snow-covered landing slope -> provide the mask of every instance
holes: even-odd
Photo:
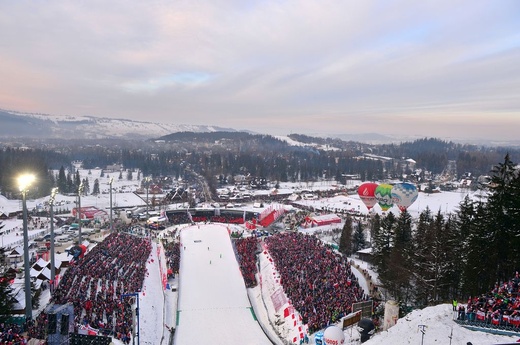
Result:
[[[222,225],[212,224],[203,226],[195,225],[185,228],[181,232],[181,258],[177,328],[175,335],[175,344],[202,344],[250,345],[271,344],[256,321],[249,302],[244,282],[235,258],[227,228]]]

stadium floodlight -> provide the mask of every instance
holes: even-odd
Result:
[[[25,291],[25,313],[26,321],[32,320],[32,298],[31,285],[30,272],[29,259],[28,236],[28,222],[26,198],[27,192],[29,188],[35,180],[35,176],[32,174],[23,174],[18,177],[18,183],[19,189],[22,194],[23,223],[23,233],[24,255],[24,271],[25,283],[24,287]]]

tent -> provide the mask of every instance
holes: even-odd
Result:
[[[341,218],[335,214],[324,214],[326,215],[312,216],[307,216],[304,221],[302,225],[302,226],[306,228],[311,227],[321,226],[333,224],[337,223],[341,223]]]

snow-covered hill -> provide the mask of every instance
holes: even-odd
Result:
[[[221,131],[236,132],[239,130],[209,125],[199,125],[181,124],[170,122],[152,122],[90,116],[54,115],[39,113],[28,113],[11,110],[0,109],[0,139],[13,138],[56,139],[109,139],[117,138],[152,139],[174,133],[187,131],[192,132],[212,132]],[[311,134],[306,134],[318,137],[326,137],[375,145],[380,144],[397,143],[421,139],[416,136],[401,136],[397,137],[373,133]],[[451,138],[444,138],[453,142],[489,146],[507,146],[516,147],[520,146],[520,140],[502,142],[480,139],[474,140]],[[290,145],[301,146],[310,146],[321,149],[334,150],[334,146],[327,146],[316,144],[300,143],[286,136],[278,136],[279,139],[287,141]],[[240,130],[242,132],[255,133],[250,130]],[[147,118],[145,113],[142,118]],[[273,133],[262,133],[271,135]]]
[[[170,123],[159,123],[121,119],[106,118],[89,116],[60,116],[44,114],[23,113],[12,111],[0,110],[0,138],[24,137],[68,139],[122,138],[127,137],[143,139],[155,138],[177,132],[189,131],[194,132],[237,131],[233,129],[207,125],[193,125]]]

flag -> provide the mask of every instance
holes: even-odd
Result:
[[[94,328],[89,325],[87,325],[87,334],[90,335],[98,335],[99,332],[100,331]]]

